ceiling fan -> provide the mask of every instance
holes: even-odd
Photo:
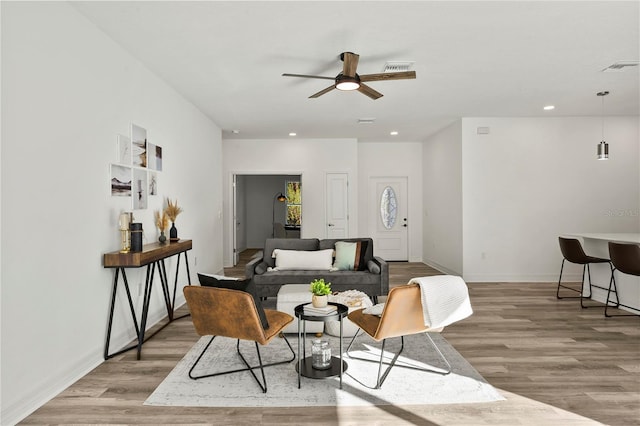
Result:
[[[356,71],[359,59],[359,55],[351,52],[342,52],[340,58],[343,62],[343,71],[335,77],[331,77],[285,73],[281,76],[292,77],[309,78],[334,80],[334,84],[310,96],[309,98],[317,98],[335,89],[346,91],[356,90],[364,94],[374,100],[384,96],[366,84],[364,82],[409,79],[415,79],[416,75],[415,71],[408,71],[358,75]]]

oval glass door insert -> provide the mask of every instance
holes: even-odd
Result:
[[[391,229],[395,225],[397,217],[397,200],[396,195],[393,189],[388,185],[382,192],[381,196],[380,209],[381,219],[383,224],[386,229]]]

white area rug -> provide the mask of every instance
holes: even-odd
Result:
[[[269,392],[263,393],[248,371],[204,379],[193,380],[188,377],[188,371],[210,338],[206,336],[200,339],[145,402],[145,405],[167,406],[228,407],[285,407],[318,405],[323,406],[413,405],[492,402],[505,399],[455,350],[451,347],[441,335],[434,333],[432,337],[454,369],[448,376],[394,366],[380,390],[369,389],[347,375],[343,375],[343,389],[339,389],[339,381],[337,377],[325,379],[311,379],[302,377],[301,388],[297,388],[297,359],[291,363],[264,368]],[[193,374],[197,375],[244,367],[236,352],[236,341],[217,336]],[[422,334],[406,337],[404,351],[398,361],[423,367],[440,368],[444,366]],[[373,386],[377,372],[378,364],[344,357],[348,364],[348,372],[368,385]],[[291,355],[284,340],[276,337],[268,346],[260,346],[263,364],[284,359]],[[366,336],[360,336],[357,343],[355,355],[371,354],[370,350],[381,346]],[[251,365],[258,365],[254,343],[241,341],[241,350]],[[339,349],[339,338],[325,335],[323,339],[328,339],[335,355]],[[396,351],[399,347],[400,339],[392,339],[387,345],[387,350]],[[287,335],[289,341],[297,354],[297,335]],[[343,351],[347,348],[350,338],[344,338]],[[309,356],[311,345],[309,339],[306,350]],[[255,373],[261,377],[258,368]]]

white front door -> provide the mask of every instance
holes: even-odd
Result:
[[[348,237],[348,221],[349,217],[348,204],[348,173],[326,173],[326,234],[327,238],[344,238]]]
[[[408,261],[408,205],[407,176],[402,177],[371,177],[369,181],[368,224],[369,233],[374,241],[374,254],[388,261]]]

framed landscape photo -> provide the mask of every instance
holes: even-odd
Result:
[[[111,164],[110,173],[111,196],[122,196],[127,197],[131,196],[131,190],[132,176],[130,167],[117,164]]]

